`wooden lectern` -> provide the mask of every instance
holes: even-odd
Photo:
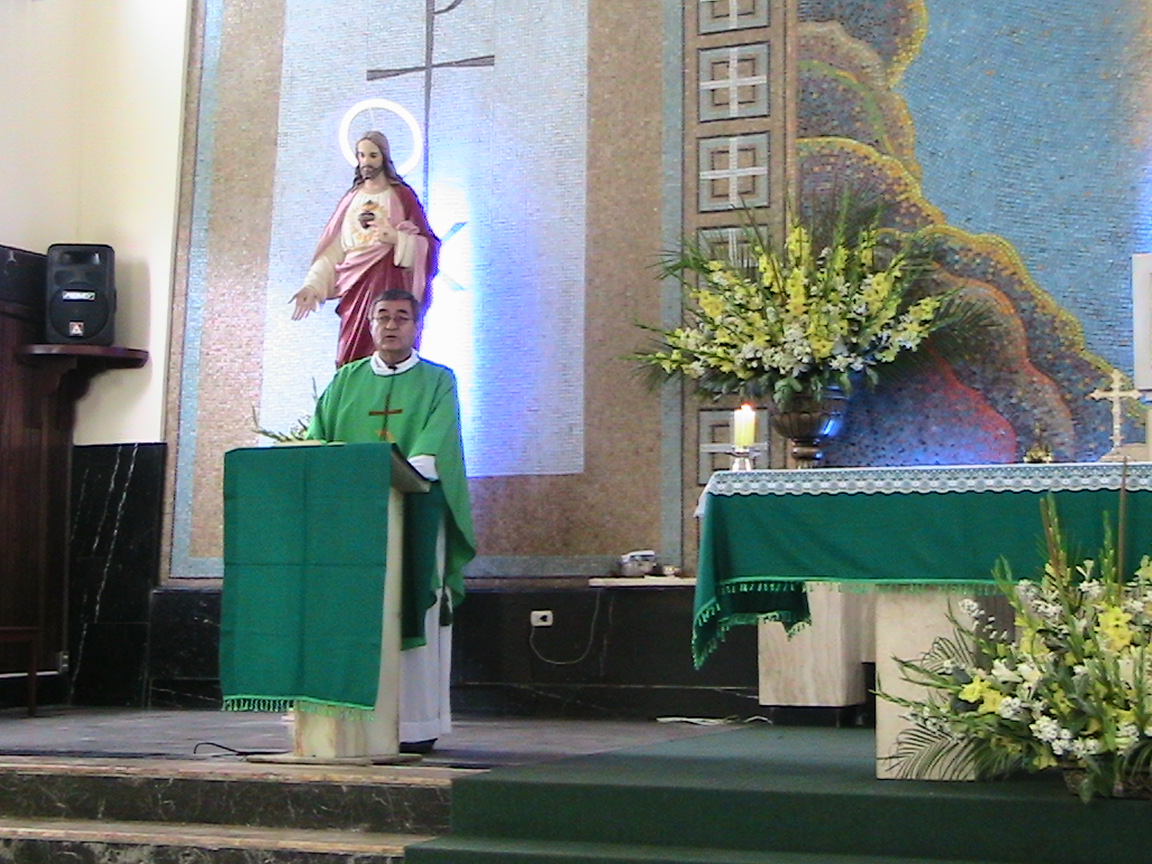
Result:
[[[401,761],[398,736],[405,493],[429,492],[430,486],[392,446],[380,444],[322,444],[233,450],[225,456],[225,564],[221,643],[221,684],[226,707],[238,710],[295,711],[294,752],[262,760],[320,762],[338,761],[375,762]],[[413,527],[437,532],[438,524]]]

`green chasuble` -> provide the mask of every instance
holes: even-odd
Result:
[[[475,556],[475,542],[460,431],[458,400],[455,375],[449,368],[420,358],[411,368],[389,375],[376,375],[369,357],[342,366],[317,403],[307,437],[332,442],[361,443],[395,443],[406,458],[427,454],[435,458],[439,490],[447,507],[444,580],[452,607],[458,605],[464,594],[463,566]],[[410,514],[416,509],[440,506],[441,495],[409,495],[405,505]],[[425,611],[438,599],[434,591],[422,597],[405,597],[405,605],[416,604],[416,610]],[[434,547],[426,550],[406,550],[407,558],[433,560]],[[423,643],[423,639],[412,639],[406,634],[405,647]],[[381,459],[389,458],[387,448],[381,447]]]

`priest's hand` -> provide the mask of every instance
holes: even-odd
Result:
[[[292,320],[301,320],[313,312],[317,311],[326,299],[318,289],[312,286],[305,286],[292,297],[289,302],[295,302],[295,308],[292,315]]]

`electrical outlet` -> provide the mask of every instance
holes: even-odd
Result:
[[[553,624],[553,612],[550,610],[535,610],[530,613],[530,625],[533,627],[551,627]]]

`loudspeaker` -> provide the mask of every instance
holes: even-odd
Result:
[[[45,314],[47,343],[81,344],[109,346],[113,344],[116,301],[114,278],[114,249],[103,244],[54,244],[47,249],[46,299]]]

